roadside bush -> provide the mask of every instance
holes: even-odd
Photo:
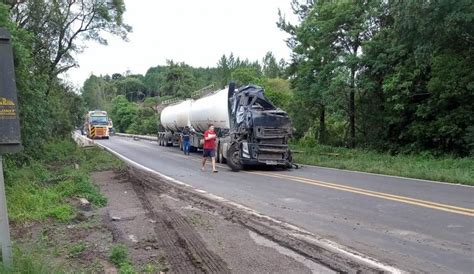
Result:
[[[53,218],[60,221],[66,221],[74,217],[75,209],[68,203],[67,199],[80,197],[88,199],[94,206],[100,207],[106,205],[106,199],[99,190],[90,180],[89,176],[91,171],[118,168],[122,168],[122,163],[111,155],[98,148],[84,149],[77,148],[74,142],[70,138],[44,144],[44,160],[34,160],[18,168],[12,161],[6,161],[5,170],[5,176],[8,208],[10,220],[14,222],[39,221],[48,218]]]

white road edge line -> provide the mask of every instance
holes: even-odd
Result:
[[[190,185],[168,176],[157,171],[153,170],[134,161],[106,146],[92,140],[93,143],[113,154],[124,161],[137,167],[152,173],[162,178],[170,181],[179,185],[184,186],[200,193],[212,200],[222,202],[245,211],[246,212],[259,218],[265,219],[269,221],[277,223],[282,226],[300,233],[300,234],[293,233],[292,235],[299,238],[303,238],[321,246],[323,246],[336,252],[344,254],[357,260],[367,263],[367,264],[387,272],[394,273],[405,273],[405,272],[397,268],[383,264],[375,259],[364,255],[349,249],[339,244],[323,238],[319,238],[310,232],[296,226],[275,219],[269,216],[260,213],[252,209],[237,203],[228,200],[224,198],[194,187]],[[85,138],[83,135],[79,137]]]
[[[305,166],[323,169],[326,169],[340,171],[350,173],[356,173],[368,175],[372,175],[381,177],[385,177],[415,181],[425,182],[430,183],[440,184],[452,186],[458,186],[465,187],[474,188],[474,185],[467,185],[456,183],[450,183],[446,182],[421,179],[405,177],[392,175],[388,175],[375,173],[359,171],[356,171],[344,169],[335,168],[320,166],[304,164],[300,164],[300,165]]]

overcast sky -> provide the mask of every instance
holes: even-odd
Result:
[[[272,51],[278,59],[282,58],[289,59],[290,52],[284,41],[288,36],[276,27],[276,23],[278,19],[278,8],[291,19],[290,0],[133,0],[125,0],[127,10],[124,17],[126,23],[133,27],[133,32],[129,34],[129,43],[113,37],[108,39],[109,44],[105,46],[91,42],[87,44],[87,49],[77,57],[79,68],[73,68],[64,77],[78,87],[82,86],[83,81],[88,78],[90,74],[101,75],[127,72],[145,74],[149,67],[165,64],[167,59],[186,63],[192,66],[210,67],[215,66],[219,58],[224,54],[228,55],[232,52],[237,56],[251,60],[261,60],[267,51]]]

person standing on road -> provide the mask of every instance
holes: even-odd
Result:
[[[216,168],[215,158],[216,154],[216,142],[217,136],[214,130],[214,125],[210,124],[208,130],[204,131],[204,136],[203,155],[201,171],[204,171],[207,158],[210,157],[212,162],[213,173],[217,173],[218,172]]]
[[[185,126],[184,130],[183,130],[181,135],[183,146],[183,151],[185,155],[189,155],[190,141],[190,130],[188,126]]]

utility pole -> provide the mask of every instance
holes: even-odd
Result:
[[[2,255],[2,261],[4,266],[11,267],[13,262],[11,245],[9,224],[7,210],[7,205],[3,172],[3,155],[7,153],[14,153],[22,150],[20,131],[17,94],[15,79],[15,73],[13,59],[13,54],[11,44],[11,35],[4,29],[0,27],[0,240]]]

